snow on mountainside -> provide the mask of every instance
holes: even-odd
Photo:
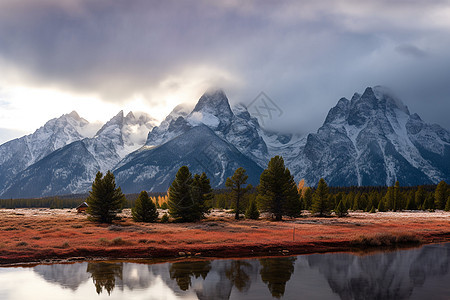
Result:
[[[153,147],[161,145],[174,138],[201,124],[205,125],[215,132],[218,136],[232,144],[245,155],[256,161],[260,166],[264,166],[268,163],[269,155],[265,142],[259,132],[261,131],[257,119],[250,116],[245,106],[241,105],[231,108],[227,97],[221,89],[207,91],[200,99],[192,111],[188,112],[187,107],[177,108],[162,122],[160,126],[156,127],[150,132],[146,143],[146,147]]]
[[[146,135],[156,121],[144,113],[136,114],[130,113],[125,117],[122,110],[101,128],[94,137],[73,142],[43,158],[16,175],[12,181],[6,186],[2,193],[2,197],[33,197],[66,194],[71,193],[85,193],[91,185],[97,171],[105,172],[112,169],[121,159],[144,144]]]
[[[92,128],[88,121],[82,118],[74,111],[69,114],[65,114],[58,118],[52,119],[33,133],[10,141],[0,145],[0,189],[18,173],[22,171],[29,166],[43,158],[54,151],[66,145],[87,137]]]
[[[315,185],[321,177],[325,178],[330,185],[344,186],[355,185],[391,185],[398,179],[402,185],[414,185],[430,183],[436,183],[441,180],[449,180],[450,143],[449,132],[439,126],[425,124],[416,114],[410,115],[408,108],[385,88],[381,87],[366,88],[362,95],[356,93],[351,100],[342,98],[335,107],[331,109],[322,127],[314,134],[309,134],[298,156],[287,160],[297,180],[305,177],[308,185]]]
[[[152,147],[160,145],[181,134],[187,131],[190,127],[187,123],[184,118],[189,114],[192,109],[188,106],[184,105],[177,105],[172,111],[161,123],[159,126],[155,126],[148,134],[145,144],[146,147]]]
[[[227,177],[232,176],[235,170],[240,167],[245,167],[249,176],[249,183],[256,184],[263,169],[252,160],[241,153],[231,144],[217,136],[213,131],[202,123],[179,136],[160,146],[150,149],[144,149],[132,153],[121,166],[113,171],[116,176],[116,181],[126,193],[134,193],[143,190],[162,192],[166,191],[174,179],[176,173],[182,165],[187,165],[193,174],[205,172],[209,178],[212,187],[223,187]]]
[[[308,185],[315,185],[322,176],[331,186],[368,185],[391,185],[398,179],[402,185],[414,185],[450,181],[450,132],[437,125],[426,124],[417,114],[411,114],[406,106],[388,89],[381,87],[368,88],[361,94],[355,93],[351,100],[343,98],[330,110],[323,124],[316,132],[306,136],[269,132],[263,129],[243,105],[230,106],[227,96],[222,90],[210,90],[203,95],[193,109],[184,105],[178,105],[156,128],[154,119],[145,114],[130,113],[125,116],[122,111],[103,126],[94,137],[84,138],[87,122],[74,113],[52,120],[33,134],[4,144],[0,146],[0,192],[2,197],[31,197],[84,192],[88,191],[97,171],[115,170],[117,182],[128,192],[138,192],[142,190],[165,191],[181,165],[188,165],[193,173],[207,172],[214,187],[223,187],[224,181],[239,165],[248,169],[250,182],[257,183],[261,172],[272,156],[281,155],[297,181],[304,179]]]

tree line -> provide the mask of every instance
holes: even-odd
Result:
[[[269,161],[268,166],[261,174],[259,185],[255,188],[247,184],[248,176],[244,168],[238,168],[233,175],[226,180],[227,192],[214,194],[209,179],[205,173],[192,175],[187,166],[182,166],[178,171],[168,191],[167,202],[162,203],[168,208],[168,213],[163,216],[162,221],[168,221],[170,217],[175,222],[193,222],[201,220],[211,207],[222,207],[229,204],[234,210],[236,220],[240,219],[242,214],[247,218],[258,219],[261,212],[269,213],[274,220],[279,221],[284,217],[296,218],[300,216],[303,211],[308,210],[318,216],[327,216],[333,213],[340,217],[346,216],[349,210],[357,211],[376,212],[410,210],[425,210],[432,211],[436,209],[450,211],[450,187],[442,180],[433,191],[429,186],[419,186],[415,188],[401,188],[398,181],[392,186],[384,188],[379,187],[351,188],[329,188],[326,182],[323,178],[319,180],[316,188],[306,187],[302,185],[297,186],[292,175],[286,166],[281,156],[275,156]],[[104,176],[99,172],[92,186],[92,190],[86,201],[89,205],[88,212],[94,221],[105,222],[111,222],[126,203],[125,197],[121,191],[120,187],[116,188],[114,176],[110,171]],[[152,201],[146,191],[142,191],[132,207],[132,215],[134,220],[140,222],[155,222],[158,218],[158,211],[159,201]]]

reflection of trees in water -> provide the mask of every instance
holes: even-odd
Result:
[[[171,264],[169,271],[170,277],[171,279],[175,279],[180,289],[184,291],[187,291],[191,285],[191,277],[197,278],[201,276],[204,280],[211,268],[211,261],[198,261],[196,262],[180,262]]]
[[[109,296],[114,289],[116,281],[116,278],[122,280],[123,263],[111,263],[100,262],[96,263],[88,263],[87,272],[91,273],[96,290],[99,295],[104,289],[108,292]]]
[[[279,298],[284,295],[286,283],[290,280],[291,276],[294,272],[294,262],[296,261],[296,257],[285,257],[283,258],[270,258],[260,259],[259,261],[261,265],[260,273],[262,281],[267,284],[270,291],[273,297]]]
[[[226,276],[231,282],[240,292],[244,292],[248,290],[251,284],[250,275],[253,271],[252,265],[248,262],[241,260],[236,260],[231,262],[230,266],[226,268],[225,272]]]

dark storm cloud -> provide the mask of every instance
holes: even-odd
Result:
[[[262,90],[271,96],[284,111],[283,119],[271,125],[306,132],[313,131],[322,123],[328,110],[342,96],[351,97],[354,92],[362,92],[366,86],[387,85],[396,90],[411,110],[427,116],[426,120],[440,123],[450,129],[450,120],[440,112],[450,110],[450,92],[443,79],[450,78],[449,6],[447,1],[281,1],[276,4],[272,1],[146,1],[142,0],[90,1],[29,0],[17,1],[7,0],[0,3],[0,62],[17,72],[30,83],[61,88],[80,93],[95,93],[107,101],[119,101],[135,94],[149,94],[164,83],[168,89],[180,90],[183,79],[189,80],[189,72],[201,68],[206,83],[224,86],[232,101],[249,102]],[[427,103],[439,103],[440,108],[436,112]],[[220,71],[232,76],[225,78]]]

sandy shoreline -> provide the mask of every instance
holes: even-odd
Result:
[[[362,250],[367,247],[359,242],[363,237],[370,238],[383,235],[387,237],[396,236],[409,236],[419,240],[423,243],[437,243],[450,241],[450,212],[390,212],[373,214],[353,211],[347,218],[322,218],[312,217],[307,213],[296,219],[287,219],[282,222],[273,222],[269,220],[245,220],[235,221],[232,214],[224,211],[215,210],[207,219],[196,223],[174,224],[156,224],[134,223],[129,217],[129,209],[122,213],[122,220],[110,225],[93,223],[87,220],[85,215],[76,214],[74,210],[60,209],[1,209],[0,214],[0,265],[5,266],[14,264],[35,263],[70,262],[82,260],[131,259],[158,259],[218,257],[222,258],[285,255]]]

